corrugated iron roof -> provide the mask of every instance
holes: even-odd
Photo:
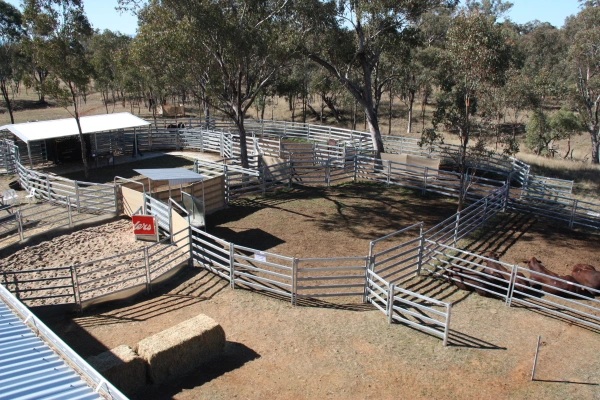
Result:
[[[114,399],[127,399],[121,393],[105,380],[57,337],[39,320],[31,313],[24,319],[7,305],[8,300],[12,305],[23,306],[19,311],[28,310],[17,300],[8,298],[7,294],[13,296],[0,284],[0,399],[51,399],[80,400],[109,398]],[[58,348],[67,349],[67,354],[60,355],[47,344],[51,343]],[[66,363],[65,358],[73,365],[81,366],[84,371],[78,373]],[[105,396],[101,396],[88,382],[94,382]],[[33,323],[37,332],[25,322]],[[89,381],[84,380],[81,374],[85,374]]]
[[[0,130],[9,130],[23,141],[26,142],[57,138],[78,135],[79,131],[75,118],[62,119],[24,123],[0,126]],[[80,117],[80,122],[83,134],[87,134],[113,130],[145,126],[151,124],[142,119],[127,112],[122,113],[106,114]]]
[[[170,186],[201,181],[207,178],[207,176],[199,174],[184,168],[160,168],[158,169],[135,169],[133,170],[153,181],[169,181]]]

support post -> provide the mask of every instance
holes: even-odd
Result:
[[[578,204],[578,200],[574,198],[573,203],[572,209],[571,211],[571,215],[569,223],[569,228],[573,228],[574,222],[574,220]]]
[[[27,148],[29,160],[30,169],[33,169],[32,154],[31,149],[31,145],[29,141],[27,143]]]
[[[422,195],[425,195],[427,191],[427,185],[428,171],[428,167],[425,167],[424,171],[423,180],[423,184]]]
[[[193,247],[193,233],[192,226],[190,225],[188,225],[188,232],[189,238],[188,236],[189,244],[189,261],[190,267],[194,267]]]
[[[20,238],[20,242],[24,240],[24,231],[23,226],[22,215],[20,210],[17,210],[18,229]]]
[[[326,183],[327,187],[330,187],[331,183],[331,163],[329,157],[326,162]]]
[[[535,379],[535,375],[538,361],[539,351],[541,337],[542,336],[538,335],[536,349],[534,360],[534,362],[532,372],[531,381],[534,381]]]
[[[448,345],[448,341],[450,325],[451,317],[452,303],[447,303],[446,308],[446,317],[444,333],[443,345],[446,346]]]
[[[74,185],[76,198],[76,203],[77,211],[78,213],[82,212],[79,210],[81,209],[80,205],[80,201],[79,186],[78,181],[74,181]]]
[[[354,167],[354,171],[353,182],[355,183],[357,182],[358,168],[358,155],[355,154],[354,157],[354,161],[353,163]]]
[[[461,212],[459,210],[456,215],[456,219],[454,233],[454,247],[456,247],[457,243],[457,239],[460,222],[460,216]]]
[[[387,297],[386,312],[388,319],[388,324],[391,324],[393,321],[393,312],[394,296],[395,292],[393,283],[390,283],[388,287]]]
[[[386,186],[389,187],[390,185],[391,177],[391,173],[392,161],[390,160],[388,160],[387,171],[387,175]]]
[[[291,302],[293,306],[297,306],[297,285],[298,263],[298,259],[294,256],[292,263],[292,285]]]
[[[68,221],[69,227],[71,227],[73,226],[72,217],[72,210],[70,198],[68,195],[66,198],[67,209],[68,213]]]
[[[235,247],[234,243],[229,243],[230,249],[230,287],[235,290]]]
[[[77,267],[73,266],[71,268],[72,278],[74,282],[74,296],[75,296],[77,300],[76,300],[78,307],[78,311],[82,313],[82,302],[80,288],[76,268]]]
[[[480,226],[484,229],[485,225],[487,218],[487,210],[488,204],[488,200],[487,196],[484,200],[484,207],[482,219]]]
[[[511,306],[512,299],[514,291],[515,284],[518,270],[517,266],[513,265],[511,271],[511,273],[509,283],[507,290],[507,294],[506,298],[505,305],[509,307]]]
[[[416,276],[420,276],[423,262],[423,255],[425,243],[425,239],[423,229],[423,222],[421,222],[420,231],[420,241],[418,257],[418,262]]]

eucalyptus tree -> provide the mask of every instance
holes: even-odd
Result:
[[[320,8],[314,10],[313,26],[311,39],[305,42],[308,57],[323,68],[347,90],[348,90],[364,110],[371,134],[374,149],[379,153],[384,151],[379,124],[379,105],[383,90],[397,72],[391,67],[398,61],[398,57],[384,57],[404,48],[414,46],[417,39],[415,22],[425,12],[439,5],[454,6],[459,2],[452,0],[398,0],[394,1],[382,0],[338,0],[322,3]]]
[[[583,3],[584,7],[575,17],[568,18],[564,28],[566,37],[571,44],[568,51],[569,73],[573,87],[572,97],[575,107],[584,119],[591,141],[591,163],[599,164],[600,126],[600,7],[595,0]]]
[[[19,47],[19,42],[24,33],[22,22],[22,16],[19,10],[3,0],[0,0],[0,90],[4,99],[10,118],[12,124],[14,124],[14,119],[11,99],[12,93],[19,78],[19,63],[22,59]]]
[[[257,97],[264,89],[273,84],[277,72],[288,64],[296,52],[296,42],[303,29],[303,14],[296,14],[289,0],[202,1],[150,0],[140,14],[139,42],[144,40],[147,48],[157,37],[161,42],[170,43],[169,47],[159,46],[166,54],[164,61],[154,50],[154,55],[164,72],[175,78],[193,80],[190,90],[195,97],[201,99],[225,115],[235,124],[240,135],[241,161],[244,167],[248,167],[248,158],[244,117]],[[171,70],[185,65],[186,77]],[[302,7],[308,7],[317,0],[302,3]]]
[[[422,144],[440,139],[441,135],[437,128],[441,125],[458,137],[460,144],[457,156],[457,162],[460,175],[461,193],[459,197],[458,210],[462,209],[466,186],[465,176],[467,165],[467,157],[480,157],[485,154],[486,143],[492,133],[489,128],[493,113],[489,112],[491,100],[485,97],[493,94],[492,89],[503,86],[506,80],[506,74],[511,64],[512,47],[501,27],[497,25],[493,19],[482,12],[462,12],[457,15],[448,33],[447,43],[441,58],[440,79],[440,89],[433,121],[434,129],[424,132],[422,136]]]
[[[88,150],[83,135],[80,122],[79,101],[81,96],[89,85],[93,70],[92,66],[87,57],[85,45],[94,32],[85,14],[82,0],[24,0],[24,20],[28,31],[35,32],[29,43],[30,49],[35,53],[40,67],[49,72],[44,84],[43,90],[56,99],[58,103],[70,111],[68,107],[72,106],[79,133],[85,176],[88,177],[88,161],[87,156]]]
[[[112,93],[113,107],[116,100],[114,94],[119,87],[123,79],[123,70],[120,65],[119,61],[122,52],[127,50],[132,40],[130,36],[108,30],[104,30],[102,33],[96,32],[89,43],[90,57],[94,70],[94,87],[101,93],[106,110],[109,114],[108,106],[109,98]]]

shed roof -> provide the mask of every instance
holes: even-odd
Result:
[[[135,169],[136,172],[154,181],[169,181],[170,186],[188,183],[201,181],[207,178],[207,176],[199,174],[184,168],[163,168],[159,169]]]
[[[36,141],[78,135],[79,132],[75,118],[62,119],[6,125],[0,127],[0,130],[8,130],[27,143],[32,141]],[[108,114],[80,117],[80,122],[83,134],[88,134],[114,130],[145,126],[151,123],[142,119],[127,112],[122,113]]]
[[[0,399],[14,399],[18,398],[37,399],[45,398],[62,399],[104,399],[82,376],[83,373],[91,381],[97,383],[103,382],[102,387],[104,393],[114,399],[126,399],[126,397],[104,379],[55,335],[4,287],[0,284],[0,352],[2,359],[0,366]],[[84,369],[78,373],[69,365],[75,365]],[[8,304],[18,308],[20,315],[13,311]],[[29,324],[35,324],[36,334]],[[30,316],[23,320],[23,316],[28,312]],[[62,354],[57,353],[54,348],[60,349]],[[47,343],[52,343],[52,347]]]

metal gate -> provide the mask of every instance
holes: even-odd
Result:
[[[170,220],[170,210],[168,206],[160,201],[149,196],[150,195],[145,195],[146,199],[146,207],[148,214],[153,215],[157,218],[158,223],[159,227],[168,233],[170,233]]]

